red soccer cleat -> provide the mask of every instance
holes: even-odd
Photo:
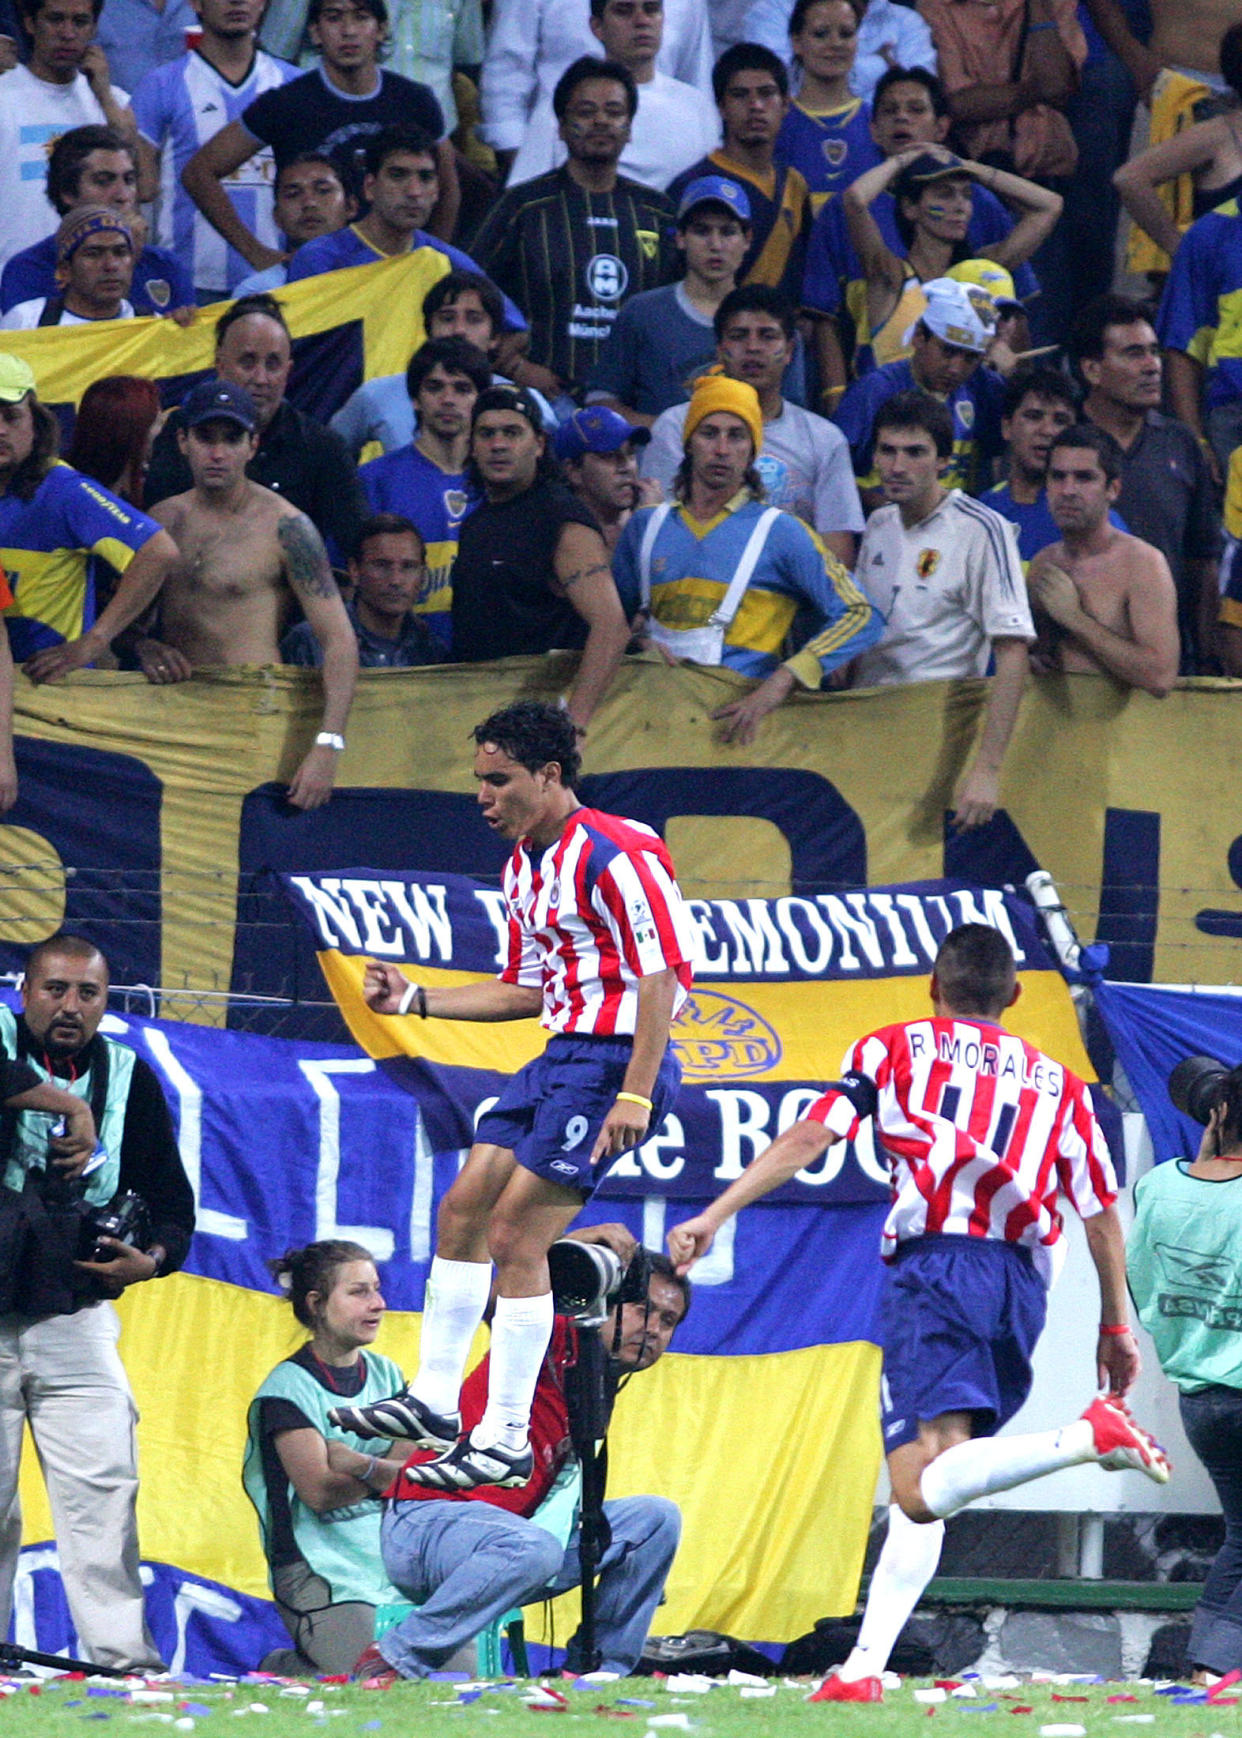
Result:
[[[353,1679],[369,1689],[389,1689],[394,1683],[402,1681],[402,1676],[387,1660],[378,1647],[377,1642],[371,1641],[356,1661],[352,1675]]]
[[[881,1703],[883,1699],[883,1687],[881,1678],[872,1676],[847,1682],[834,1673],[829,1675],[814,1693],[807,1699],[811,1702],[860,1703]]]
[[[1086,1409],[1081,1418],[1092,1426],[1097,1463],[1106,1470],[1138,1470],[1158,1484],[1168,1483],[1172,1465],[1157,1440],[1134,1420],[1123,1400],[1116,1396],[1100,1396]]]

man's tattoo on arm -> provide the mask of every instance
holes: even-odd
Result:
[[[339,595],[322,539],[311,521],[302,512],[281,516],[277,526],[277,536],[282,549],[286,574],[291,587],[298,595],[327,598]]]
[[[611,568],[607,562],[600,562],[578,569],[561,579],[560,583],[566,592],[582,579],[602,574],[611,576]]]

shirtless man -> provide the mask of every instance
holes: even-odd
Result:
[[[137,650],[150,680],[157,683],[180,682],[202,667],[279,663],[278,642],[295,597],[321,646],[324,705],[321,731],[291,781],[288,800],[294,807],[312,810],[330,797],[358,669],[357,645],[320,537],[307,517],[271,490],[250,481],[244,471],[258,444],[255,404],[243,388],[217,378],[194,387],[182,405],[179,443],[194,482],[190,491],[163,500],[152,513],[173,535],[181,554],[165,584],[161,602],[162,640],[143,640]]]
[[[1109,435],[1091,425],[1078,425],[1059,434],[1050,446],[1047,476],[1047,504],[1063,538],[1038,553],[1027,577],[1041,639],[1035,657],[1062,671],[1107,674],[1162,699],[1169,692],[1178,670],[1179,647],[1176,594],[1168,563],[1157,548],[1109,525],[1108,513],[1120,490],[1121,453]]]

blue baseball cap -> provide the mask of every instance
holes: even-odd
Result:
[[[603,454],[613,453],[629,442],[644,446],[651,440],[651,431],[645,426],[630,424],[624,417],[605,405],[596,404],[577,411],[557,427],[552,440],[553,451],[558,461],[577,460],[588,452]]]
[[[678,225],[697,205],[711,203],[724,206],[744,224],[751,225],[751,210],[746,192],[738,183],[723,176],[714,175],[699,178],[688,184],[683,194],[677,213]]]
[[[188,429],[213,420],[231,421],[249,433],[254,432],[259,424],[253,400],[244,388],[226,380],[216,378],[201,382],[188,393],[181,406],[182,425]]]

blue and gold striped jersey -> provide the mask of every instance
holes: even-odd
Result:
[[[870,133],[870,107],[860,98],[853,98],[843,106],[825,111],[812,111],[795,102],[790,107],[776,141],[777,160],[798,170],[808,186],[813,216],[817,214],[826,203],[883,158]]]
[[[1195,221],[1186,232],[1172,265],[1155,325],[1163,346],[1186,353],[1199,362],[1206,372],[1204,399],[1207,409],[1242,397],[1242,221],[1238,199],[1232,199]]]
[[[14,600],[4,609],[13,658],[19,662],[43,648],[77,638],[94,624],[96,609],[91,557],[100,556],[122,574],[137,551],[162,528],[155,520],[121,500],[97,482],[58,461],[28,502],[9,494],[0,499],[0,559]]]

